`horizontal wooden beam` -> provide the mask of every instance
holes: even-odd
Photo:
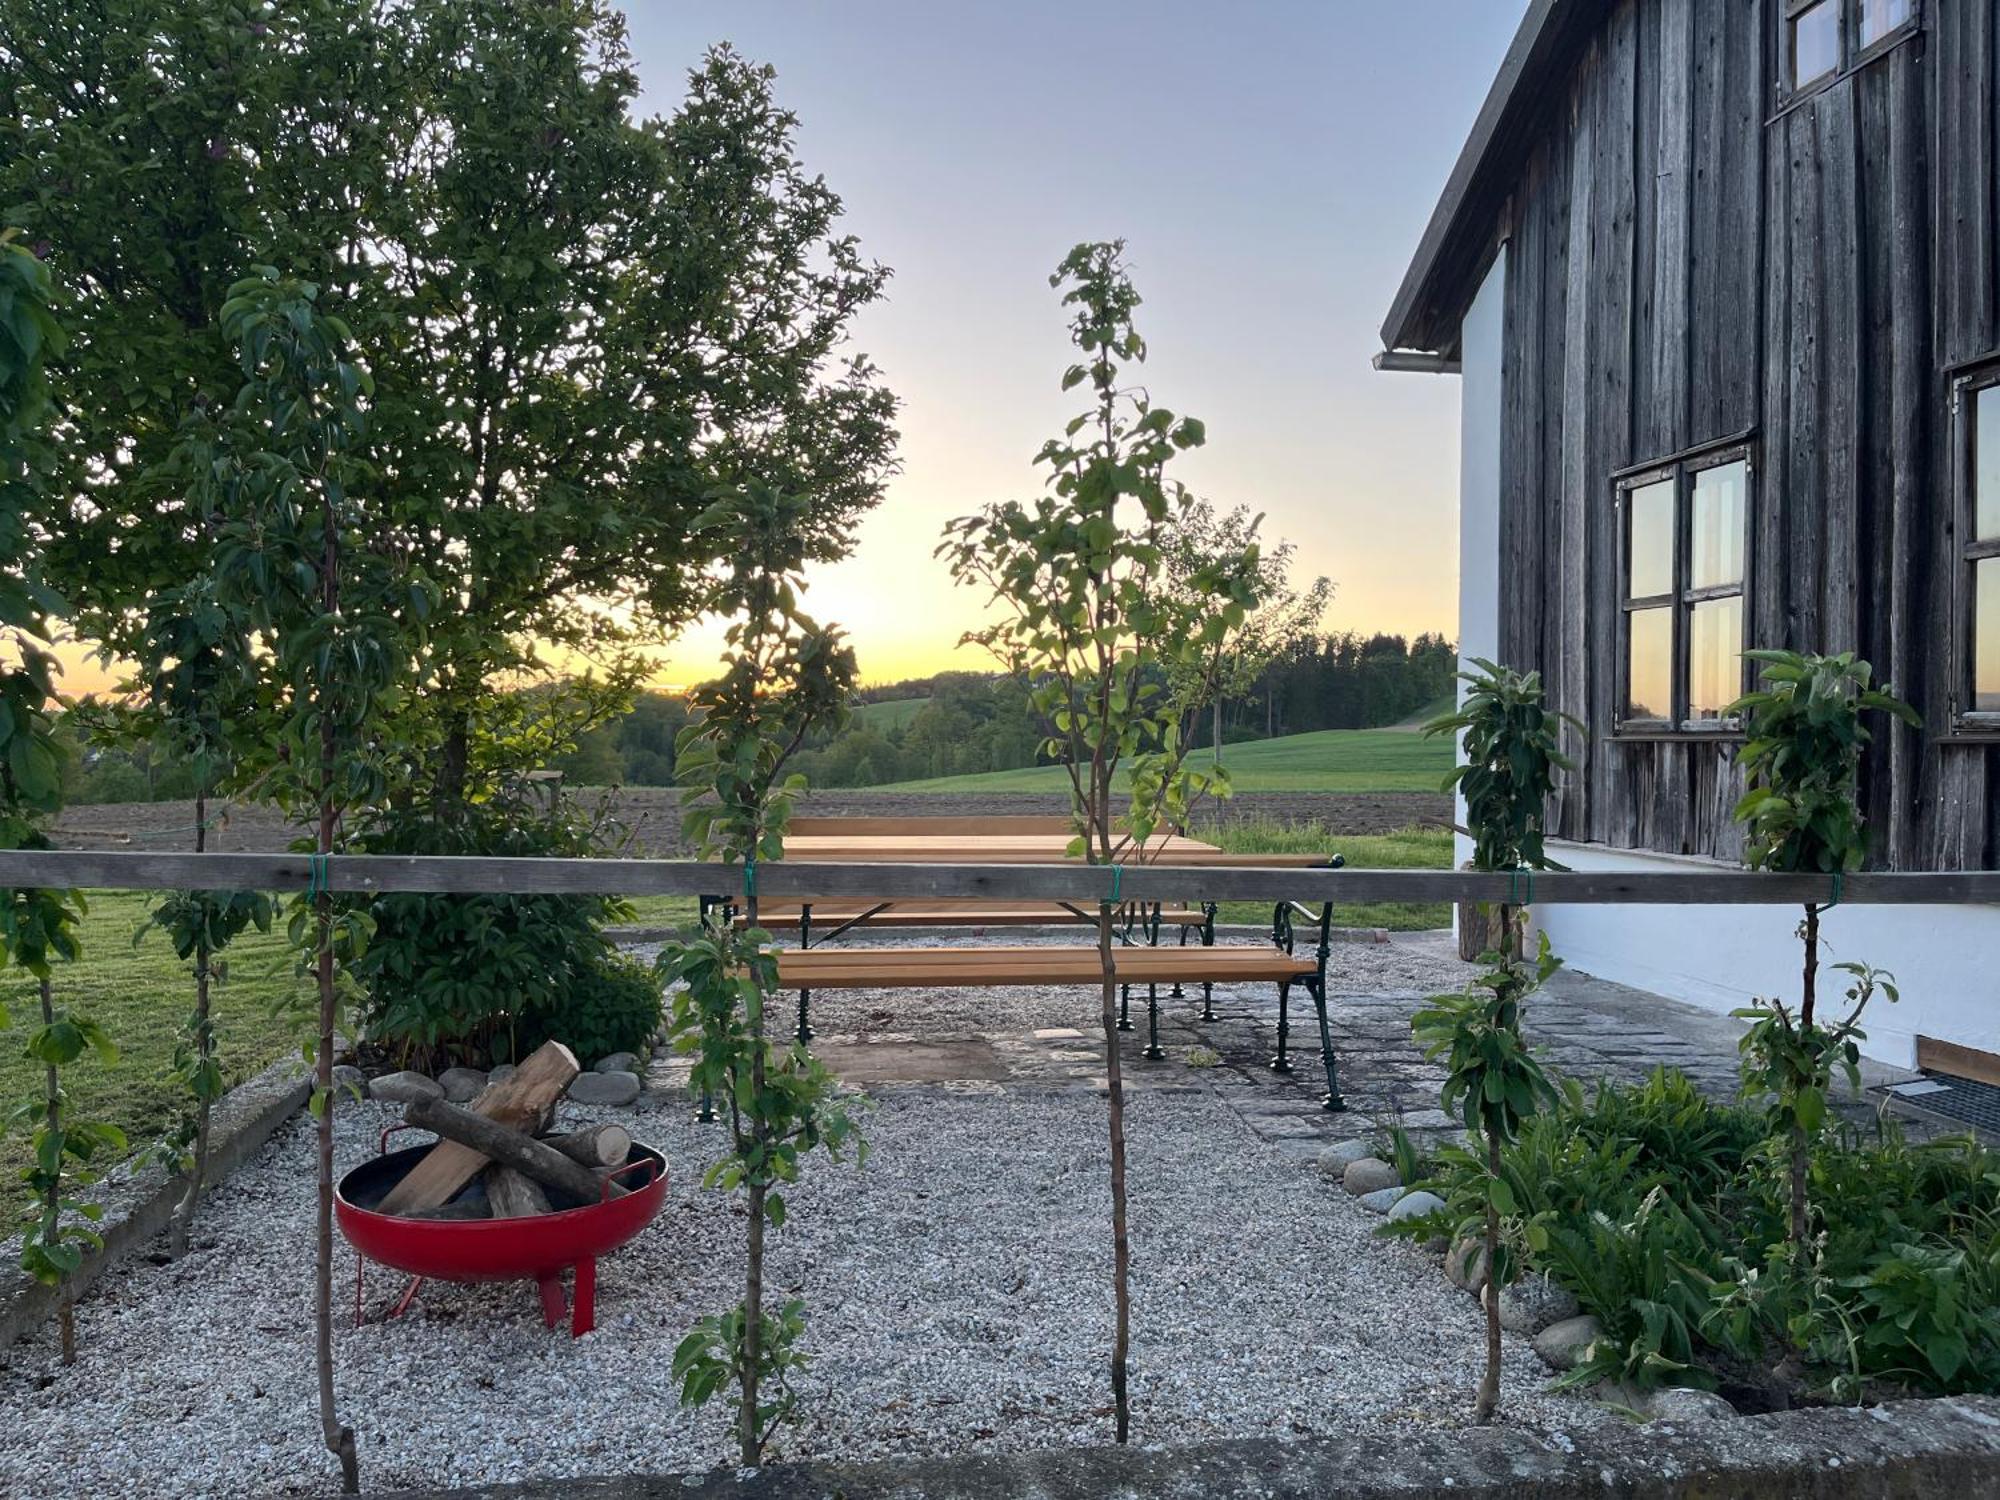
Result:
[[[1113,871],[1072,862],[1052,865],[781,863],[758,866],[759,893],[780,900],[955,898],[1091,902],[1111,896],[1140,901],[1516,902],[1537,904],[1790,905],[1835,901],[1851,905],[2000,905],[2000,871],[1850,874],[1838,883],[1831,877],[1720,870],[1656,872],[1551,872],[1514,876],[1463,871],[1142,866]],[[746,884],[741,866],[666,860],[341,855],[328,862],[329,885],[337,892],[425,892],[470,894],[739,895]],[[290,891],[310,888],[309,859],[302,854],[75,851],[0,851],[0,885],[100,889],[243,889]]]

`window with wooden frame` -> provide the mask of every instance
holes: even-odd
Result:
[[[1952,716],[1955,729],[1984,733],[2000,732],[2000,358],[1957,375],[1952,390],[1953,439],[1956,458],[1954,537],[1957,621]]]
[[[1891,47],[1920,28],[1921,0],[1780,0],[1779,85],[1781,100],[1808,94]]]
[[[1742,694],[1748,535],[1754,470],[1749,445],[1738,442],[1623,475],[1617,480],[1615,501],[1619,519],[1620,613],[1620,680],[1616,732],[1631,735],[1725,732],[1736,727],[1724,711]]]

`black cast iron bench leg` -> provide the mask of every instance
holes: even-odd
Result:
[[[1215,943],[1215,925],[1218,908],[1215,902],[1204,902],[1203,907],[1205,920],[1202,932],[1202,947],[1213,947]],[[1213,982],[1203,981],[1203,1009],[1201,1018],[1203,1022],[1212,1022],[1217,1019],[1213,1006]]]
[[[799,991],[796,1037],[801,1045],[808,1043],[814,1035],[809,1020],[809,1006],[810,990],[803,988]],[[800,924],[800,946],[802,951],[810,949],[811,933],[811,906],[809,902],[801,905]]]
[[[1336,1061],[1329,1021],[1324,970],[1323,965],[1321,974],[1307,984],[1315,1005],[1321,1042],[1321,1054],[1327,1085],[1327,1092],[1322,1101],[1323,1109],[1330,1113],[1345,1112],[1346,1106],[1337,1082]]]
[[[1142,1055],[1149,1060],[1163,1060],[1166,1055],[1160,1044],[1159,1035],[1159,999],[1157,983],[1148,983],[1148,1008],[1149,1036],[1148,1044]]]
[[[1270,1071],[1283,1075],[1292,1071],[1288,1050],[1290,982],[1280,982],[1278,989],[1278,999],[1277,1048],[1276,1053],[1269,1065]]]

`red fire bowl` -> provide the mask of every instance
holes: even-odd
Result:
[[[540,1286],[548,1326],[556,1327],[566,1309],[560,1274],[575,1269],[575,1303],[571,1319],[572,1335],[580,1336],[593,1328],[596,1259],[633,1239],[660,1213],[668,1187],[667,1162],[659,1150],[635,1144],[617,1180],[632,1189],[624,1195],[582,1205],[551,1191],[556,1213],[509,1219],[430,1220],[384,1215],[374,1208],[431,1148],[420,1146],[380,1155],[347,1173],[335,1189],[335,1215],[342,1232],[361,1256],[415,1277],[392,1316],[406,1309],[424,1278],[468,1282],[534,1279]],[[483,1188],[476,1180],[455,1202],[483,1197]],[[361,1321],[362,1286],[357,1270],[356,1320]]]

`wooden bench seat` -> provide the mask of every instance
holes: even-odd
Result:
[[[838,901],[810,903],[810,923],[816,929],[829,929],[852,924],[874,927],[932,928],[943,927],[1012,927],[1095,923],[1097,913],[1085,907],[1058,902],[1036,903],[1008,903],[969,898],[945,900],[887,900],[879,902]],[[806,903],[777,902],[760,905],[759,924],[770,930],[797,929],[804,920]],[[1199,908],[1166,908],[1159,913],[1160,924],[1171,927],[1205,928],[1210,916]],[[739,912],[736,924],[745,925],[747,919]]]
[[[1096,947],[996,947],[972,949],[875,949],[863,948],[792,950],[779,954],[781,986],[796,990],[985,987],[1016,985],[1090,986],[1102,983],[1101,959]],[[1113,960],[1118,983],[1155,985],[1194,982],[1296,982],[1314,977],[1319,965],[1311,954],[1288,954],[1274,947],[1114,947]]]

